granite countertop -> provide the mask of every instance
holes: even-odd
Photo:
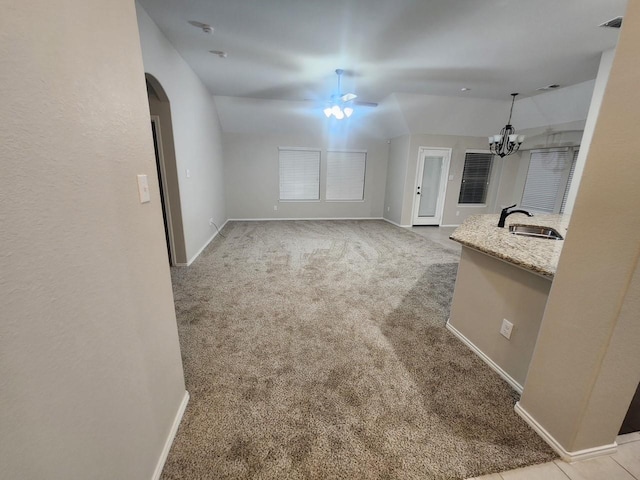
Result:
[[[530,218],[523,214],[516,213],[507,217],[504,228],[497,227],[500,214],[476,215],[467,218],[452,234],[449,238],[463,245],[503,260],[516,266],[550,279],[554,277],[564,241],[515,235],[509,232],[508,226],[512,224],[545,226],[554,228],[565,238],[570,217],[566,215],[536,215]]]

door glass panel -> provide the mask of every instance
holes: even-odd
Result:
[[[419,217],[434,217],[436,214],[436,210],[439,192],[442,169],[443,157],[439,156],[425,156],[423,174],[421,185],[421,191],[419,209]]]

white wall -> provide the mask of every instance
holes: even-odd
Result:
[[[478,213],[486,213],[492,210],[500,169],[500,161],[496,162],[492,172],[490,187],[487,204],[483,206],[458,206],[458,200],[466,150],[479,150],[486,149],[486,142],[484,137],[469,137],[449,135],[435,135],[423,134],[398,137],[391,140],[390,156],[386,183],[387,187],[385,205],[390,207],[390,211],[385,213],[385,218],[403,226],[411,226],[413,221],[412,216],[415,197],[415,186],[419,160],[418,156],[420,147],[444,148],[451,148],[451,157],[449,173],[453,178],[447,182],[443,215],[441,225],[456,225],[461,223],[467,216]]]
[[[385,205],[394,211],[385,212],[386,218],[403,225],[411,225],[419,147],[439,147],[452,149],[450,173],[454,177],[448,181],[442,223],[444,225],[459,225],[468,215],[494,212],[505,206],[520,202],[523,187],[522,172],[526,175],[528,151],[503,158],[495,157],[489,188],[487,203],[481,206],[458,206],[458,200],[466,150],[488,150],[487,135],[499,132],[508,119],[510,102],[471,98],[394,94],[394,100],[412,134],[391,139],[391,153],[387,175],[387,188]],[[515,101],[513,123],[519,132],[529,136],[523,147],[530,148],[545,146],[575,145],[579,144],[595,81],[591,81]],[[399,176],[404,176],[403,185],[400,189],[398,180]],[[408,140],[410,147],[405,146]]]
[[[581,145],[585,121],[581,120],[563,124],[519,130],[519,133],[527,136],[518,153],[505,157],[502,162],[501,176],[496,201],[496,210],[515,204],[520,204],[523,195],[528,169],[531,150],[536,149],[564,147]]]
[[[586,121],[582,145],[577,160],[574,174],[574,178],[567,197],[566,208],[566,213],[570,214],[572,212],[587,158],[597,119],[602,101],[608,81],[614,58],[615,49],[603,52],[600,64]]]
[[[637,120],[640,115],[640,96],[631,94],[640,82],[640,0],[630,0],[624,19],[624,23],[590,145],[582,179],[530,367],[519,406],[529,419],[545,429],[548,435],[568,452],[610,446],[615,439],[640,379],[640,324],[637,313],[640,306],[640,274],[639,257],[640,217],[637,186],[640,181],[640,166],[636,158],[640,143]]]
[[[464,165],[466,150],[488,150],[485,137],[471,137],[447,135],[412,135],[405,189],[403,216],[403,222],[411,223],[412,208],[415,196],[415,186],[418,164],[419,147],[434,147],[451,148],[451,159],[442,220],[441,225],[458,225],[463,222],[466,217],[475,214],[492,213],[494,198],[500,171],[501,163],[499,159],[495,160],[492,169],[486,204],[475,206],[459,205],[458,201]]]
[[[320,134],[294,135],[268,135],[224,133],[225,177],[228,186],[227,193],[228,217],[234,219],[282,218],[382,218],[384,198],[385,178],[387,168],[388,148],[387,142],[382,140],[350,135],[342,136],[324,136]],[[278,147],[305,147],[321,149],[320,202],[279,202],[279,176]],[[365,183],[365,200],[358,202],[325,202],[326,168],[326,149],[350,149],[367,151]]]
[[[402,224],[402,218],[403,202],[407,169],[409,158],[410,143],[411,139],[410,135],[405,135],[391,139],[389,147],[389,157],[386,177],[385,198],[384,218],[398,225],[409,226],[409,224]]]
[[[586,119],[595,85],[595,80],[588,81],[516,100],[513,112],[512,124],[519,130],[562,124]],[[507,121],[506,115],[501,126]],[[494,133],[500,133],[497,129]]]
[[[32,0],[28,2],[4,2],[0,23],[1,40],[0,175],[0,304],[2,308],[0,328],[0,477],[8,479],[151,479],[185,392],[157,182],[144,76],[134,6],[130,0]],[[141,204],[138,198],[136,174],[149,174],[151,203]]]
[[[514,108],[513,123],[519,134],[525,135],[526,138],[518,153],[505,157],[502,161],[502,170],[496,200],[496,211],[503,207],[521,203],[527,173],[531,149],[573,146],[581,146],[580,155],[585,155],[589,148],[584,149],[583,138],[588,111],[593,108],[592,99],[602,95],[596,93],[604,88],[595,88],[598,84],[594,80],[579,84],[544,93],[516,101]],[[582,170],[577,168],[574,177],[573,186],[579,185]],[[568,207],[565,213],[571,213]]]
[[[221,129],[215,104],[209,91],[173,47],[140,5],[136,3],[136,7],[145,72],[152,74],[161,84],[170,101],[176,159],[177,165],[187,258],[191,261],[216,233],[216,228],[208,223],[211,217],[220,228],[226,220],[224,172]],[[191,177],[187,178],[188,169]]]

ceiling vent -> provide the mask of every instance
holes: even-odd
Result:
[[[599,25],[600,27],[617,28],[617,29],[621,28],[623,18],[621,15]]]

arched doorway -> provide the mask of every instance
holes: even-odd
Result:
[[[150,74],[145,74],[149,104],[151,128],[153,135],[159,186],[165,229],[168,257],[170,265],[187,265],[187,260],[183,226],[175,151],[173,137],[170,104],[168,97],[158,80]]]

